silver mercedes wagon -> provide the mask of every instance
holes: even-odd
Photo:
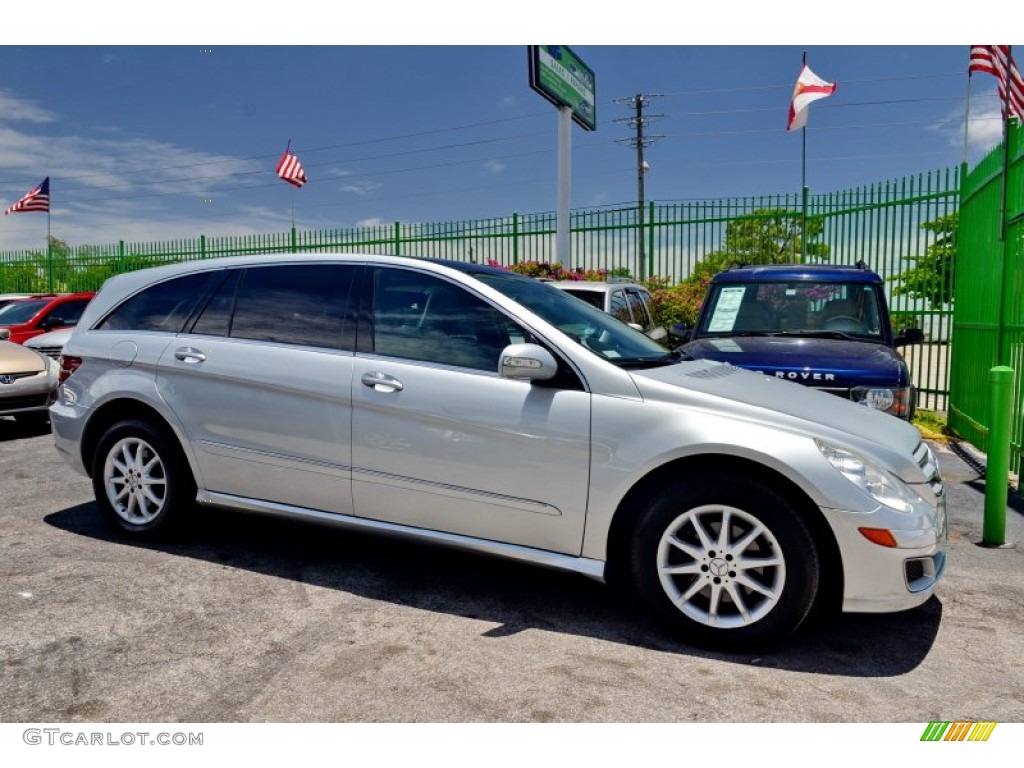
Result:
[[[91,478],[99,508],[115,527],[128,536],[152,537],[199,520],[215,506],[364,529],[511,558],[627,584],[686,642],[740,650],[777,643],[798,628],[817,602],[856,612],[890,612],[916,607],[930,597],[944,568],[945,498],[935,459],[914,426],[833,396],[720,363],[682,359],[614,318],[544,283],[487,266],[388,256],[290,254],[246,256],[171,265],[113,277],[90,304],[63,351],[60,389],[50,414],[57,450],[71,465]]]

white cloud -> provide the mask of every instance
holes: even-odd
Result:
[[[974,162],[982,157],[1002,140],[1001,106],[995,88],[982,92],[971,93],[970,111],[967,135],[967,146],[969,161]],[[964,147],[964,108],[959,107],[950,111],[939,121],[930,126],[928,130],[945,136],[951,146]]]
[[[385,220],[379,217],[369,217],[357,221],[354,225],[358,228],[367,227],[374,227],[381,226],[386,224]]]
[[[484,162],[484,168],[493,173],[500,173],[506,168],[505,164],[497,160],[490,159]]]
[[[342,191],[362,197],[367,196],[384,185],[378,182],[350,182],[342,185]]]
[[[51,176],[52,217],[54,235],[73,243],[104,243],[124,239],[166,239],[204,234],[243,234],[267,230],[268,218],[264,212],[251,212],[235,203],[226,203],[230,190],[271,184],[273,159],[242,159],[223,154],[205,152],[146,137],[119,137],[113,125],[98,136],[60,135],[59,126],[48,130],[52,135],[42,135],[34,128],[22,127],[16,123],[56,123],[60,116],[31,101],[0,88],[0,207],[6,208],[46,176]],[[0,226],[0,250],[38,246],[39,216],[18,216]],[[224,190],[222,208],[191,217],[168,217],[169,204],[198,203],[200,199],[218,198],[218,190]],[[284,216],[281,229],[291,225]]]
[[[17,122],[50,123],[56,120],[57,116],[34,102],[17,96],[5,89],[0,89],[0,123]]]

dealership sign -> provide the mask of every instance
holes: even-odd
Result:
[[[596,130],[595,78],[593,70],[588,67],[566,46],[528,46],[530,87],[557,106],[571,108],[573,120],[585,130]]]

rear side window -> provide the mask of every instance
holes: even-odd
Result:
[[[627,323],[633,322],[629,307],[626,300],[623,290],[617,290],[613,292],[610,303],[609,313],[622,322]]]
[[[299,264],[248,268],[229,277],[213,296],[194,326],[193,332],[198,334],[225,335],[235,338],[337,349],[353,350],[352,333],[346,334],[345,322],[347,302],[356,266],[329,264]]]
[[[201,272],[170,279],[149,287],[131,297],[106,316],[96,327],[101,330],[158,331],[177,333],[181,331],[185,323],[217,274],[212,272]],[[60,314],[65,310],[58,307],[53,314]]]
[[[60,319],[62,325],[72,326],[77,324],[89,302],[89,299],[78,299],[61,303],[53,308],[41,322],[52,321],[55,319]]]
[[[644,330],[649,330],[653,324],[647,310],[646,306],[640,293],[634,290],[627,290],[627,299],[635,322],[643,327]]]

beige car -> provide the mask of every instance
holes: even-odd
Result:
[[[48,408],[53,402],[58,382],[59,366],[57,362],[21,345],[6,341],[0,341],[0,416],[13,416],[16,420],[26,422],[45,422],[48,417]]]

